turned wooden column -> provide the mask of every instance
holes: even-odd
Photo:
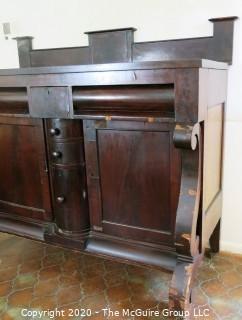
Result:
[[[48,152],[51,174],[52,196],[55,221],[57,228],[57,232],[69,234],[77,234],[80,236],[89,230],[89,219],[87,199],[85,164],[83,144],[83,138],[82,122],[81,120],[47,119],[46,122],[46,135],[48,143]]]

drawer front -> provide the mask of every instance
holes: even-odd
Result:
[[[55,140],[73,138],[83,137],[83,132],[81,124],[81,122],[77,120],[57,119],[48,119],[47,121],[46,119],[47,129],[47,134],[50,140]]]
[[[68,87],[30,87],[28,91],[29,103],[29,112],[31,117],[44,118],[69,118],[72,116],[72,112],[70,95]]]
[[[89,227],[89,223],[87,200],[87,195],[85,179],[85,173],[84,168],[80,167],[73,169],[69,169],[57,168],[56,166],[52,168],[53,184],[53,200],[55,215],[56,223],[60,229],[67,231],[72,231],[77,232]]]
[[[50,146],[50,159],[53,164],[68,165],[77,165],[82,164],[84,163],[83,146],[83,139],[77,140],[79,141],[61,142],[53,141]]]

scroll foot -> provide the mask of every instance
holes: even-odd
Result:
[[[169,307],[170,311],[177,312],[180,314],[182,314],[184,319],[192,319],[193,311],[193,307],[191,299],[192,288],[196,272],[199,265],[202,259],[202,255],[198,255],[193,261],[186,261],[178,260],[173,275],[169,291]]]

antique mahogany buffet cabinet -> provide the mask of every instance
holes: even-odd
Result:
[[[178,310],[190,308],[192,283],[196,269],[209,242],[212,251],[218,252],[221,210],[221,174],[224,108],[226,99],[227,69],[232,59],[233,29],[235,17],[211,19],[215,33],[210,37],[164,41],[134,43],[133,36],[135,29],[129,28],[91,32],[87,32],[90,46],[68,48],[33,50],[31,37],[17,37],[20,69],[0,70],[0,231],[7,232],[123,261],[148,265],[173,271],[169,294],[169,308]]]

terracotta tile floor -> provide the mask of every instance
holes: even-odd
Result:
[[[167,307],[167,301],[168,285],[172,275],[159,271],[117,263],[83,254],[62,249],[6,234],[0,234],[0,320],[21,319],[39,319],[43,320],[52,319],[104,319],[103,312],[95,313],[108,306],[113,311],[119,311],[122,315],[122,308],[132,310],[140,308],[143,310],[148,309],[160,311]],[[242,319],[242,256],[219,254],[211,260],[206,259],[199,271],[193,297],[195,304],[199,305],[201,310],[206,308],[210,309],[209,317],[200,317],[195,319],[226,319],[231,320]],[[60,310],[65,316],[54,317],[51,313],[45,315],[38,313],[36,317],[21,315],[22,310],[33,312]],[[68,316],[69,309],[91,309],[93,314],[90,318],[77,315],[72,317]],[[168,317],[145,317],[117,316],[113,315],[108,319],[168,319]]]

